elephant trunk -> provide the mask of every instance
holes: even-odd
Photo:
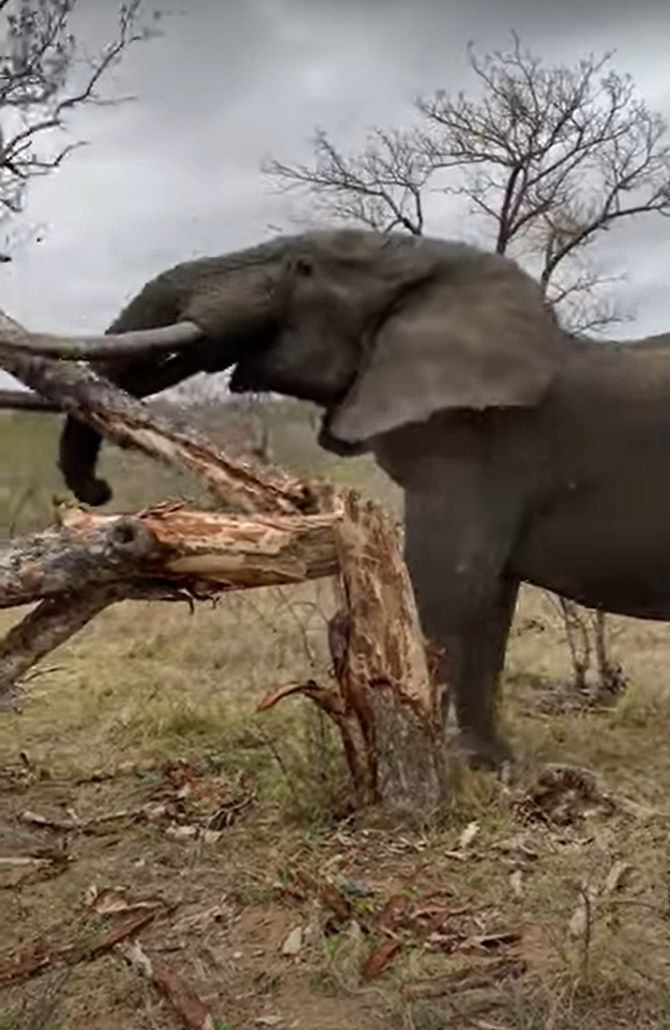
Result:
[[[284,248],[273,242],[250,250],[217,258],[207,258],[181,264],[163,273],[144,287],[110,326],[108,332],[117,334],[133,330],[155,328],[185,321],[194,323],[203,333],[203,340],[165,357],[111,360],[93,363],[94,367],[118,386],[138,398],[158,393],[197,373],[222,371],[236,363],[249,348],[261,345],[271,340],[281,317],[277,272]],[[105,503],[112,496],[108,484],[94,475],[101,443],[100,434],[95,430],[68,415],[60,439],[59,466],[67,485],[83,503],[95,506]]]

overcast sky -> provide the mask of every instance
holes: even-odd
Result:
[[[15,252],[12,264],[0,266],[0,306],[33,328],[60,331],[103,330],[122,304],[152,275],[179,260],[256,243],[278,225],[291,229],[284,200],[274,195],[258,167],[268,154],[291,162],[309,156],[308,140],[316,125],[324,126],[342,148],[355,147],[370,125],[400,126],[409,122],[413,96],[438,88],[468,87],[465,46],[472,39],[480,48],[507,47],[512,28],[548,60],[574,61],[585,52],[616,48],[615,67],[632,73],[650,105],[670,116],[670,80],[667,48],[670,37],[670,4],[663,0],[466,0],[155,0],[164,13],[162,37],[134,48],[107,83],[107,93],[134,94],[137,99],[120,107],[82,110],[70,119],[71,137],[89,140],[91,145],[74,153],[56,174],[33,183],[22,227],[39,226]],[[651,215],[608,239],[603,255],[608,272],[629,274],[623,300],[636,307],[636,320],[625,333],[655,332],[670,328],[670,294],[666,286],[670,252],[670,222]],[[100,44],[114,31],[115,0],[80,0],[80,28],[85,37]],[[463,224],[439,225],[440,232],[462,237]]]

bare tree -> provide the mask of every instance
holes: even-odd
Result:
[[[101,96],[100,88],[106,75],[132,44],[147,39],[156,32],[159,11],[153,12],[147,23],[139,23],[143,0],[128,0],[119,6],[118,31],[97,54],[91,56],[72,32],[73,15],[82,5],[80,0],[0,0],[0,221],[23,211],[29,181],[36,176],[46,175],[56,169],[81,142],[64,141],[69,115],[81,106],[117,102]]]
[[[612,54],[582,57],[574,66],[548,66],[514,35],[511,49],[479,55],[469,46],[469,63],[476,87],[471,93],[440,90],[414,100],[415,118],[411,127],[391,130],[373,129],[360,153],[344,154],[322,128],[315,133],[312,163],[290,164],[274,159],[264,161],[262,168],[283,191],[308,193],[315,213],[385,231],[397,229],[419,236],[425,232],[428,210],[436,211],[434,197],[443,196],[447,215],[451,204],[462,213],[463,206],[481,222],[486,240],[497,253],[512,255],[541,281],[548,302],[558,310],[565,326],[575,332],[595,332],[627,317],[607,290],[619,280],[599,274],[590,256],[594,243],[619,222],[644,214],[670,215],[670,153],[665,122],[637,94],[632,78],[611,69]],[[574,661],[576,683],[583,687],[588,678],[583,661],[597,663],[597,675],[609,694],[622,672],[608,659],[605,618],[585,621],[577,607],[566,601],[562,609],[573,656],[577,652],[575,624],[587,642],[579,662]]]
[[[597,275],[585,259],[591,245],[620,220],[645,213],[670,214],[670,153],[664,120],[637,96],[632,78],[609,69],[612,54],[582,58],[574,67],[547,66],[514,36],[512,50],[479,56],[471,45],[468,59],[478,87],[473,95],[440,91],[415,100],[416,121],[409,129],[372,129],[361,153],[346,155],[321,128],[313,138],[314,160],[308,164],[288,164],[272,158],[261,167],[283,190],[308,192],[319,213],[341,220],[354,221],[385,231],[398,228],[419,236],[426,230],[426,209],[436,193],[465,202],[469,211],[483,220],[486,237],[498,253],[511,253],[538,276],[552,302],[577,329],[599,328],[612,322],[614,312],[586,312],[584,298],[592,298],[595,287],[612,282]]]

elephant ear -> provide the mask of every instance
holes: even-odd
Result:
[[[326,424],[329,437],[346,445],[356,444],[405,424],[422,422],[441,410],[537,406],[554,378],[560,356],[560,332],[554,317],[545,304],[538,284],[508,259],[484,254],[475,262],[467,261],[441,270],[416,289],[402,297],[371,339],[359,373],[343,401],[331,412]]]

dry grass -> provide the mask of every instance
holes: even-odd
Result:
[[[412,836],[356,827],[345,820],[346,776],[331,729],[301,700],[259,716],[254,707],[267,688],[295,677],[329,675],[323,628],[333,601],[327,581],[290,591],[261,590],[224,599],[216,608],[124,603],[108,611],[47,661],[29,688],[23,712],[0,717],[0,856],[23,855],[57,843],[63,834],[22,824],[18,815],[28,809],[62,821],[72,808],[81,820],[152,804],[170,781],[166,760],[190,760],[195,793],[183,801],[182,822],[196,824],[203,814],[191,806],[197,791],[229,789],[255,798],[228,827],[211,839],[170,836],[167,820],[119,819],[90,832],[67,835],[70,861],[54,878],[0,890],[2,957],[40,935],[51,948],[94,938],[111,917],[95,917],[82,905],[88,887],[126,887],[132,896],[161,895],[177,907],[141,934],[145,948],[180,972],[218,1015],[217,1030],[269,1026],[302,1030],[477,1028],[481,1030],[590,1030],[670,1026],[670,859],[668,849],[670,751],[665,744],[670,707],[667,679],[670,633],[666,625],[617,620],[614,647],[630,678],[630,689],[614,709],[600,712],[550,711],[558,683],[569,675],[567,654],[551,603],[537,591],[524,592],[507,663],[505,712],[521,763],[512,787],[467,771],[454,759],[454,797],[441,823]],[[139,1030],[180,1026],[172,1006],[114,952],[93,961],[58,967],[0,992],[0,1030]],[[654,811],[590,815],[567,826],[521,821],[510,802],[548,761],[570,762],[595,769],[615,796],[630,798]],[[0,441],[20,457],[0,491],[1,518],[24,527],[46,522],[50,492],[58,486],[49,466],[53,452],[52,429],[26,418],[0,423]],[[435,898],[454,913],[433,941],[403,930],[405,945],[377,980],[361,985],[360,963],[380,939],[371,918],[395,894],[420,906]],[[519,930],[521,941],[494,948],[490,956],[524,958],[529,968],[520,979],[419,999],[410,995],[419,981],[435,980],[490,957],[484,950],[466,950],[462,937]],[[112,451],[104,459],[123,486],[120,508],[182,490],[166,472],[146,483],[147,464],[125,459],[122,481]],[[276,436],[277,459],[314,471],[318,458],[309,444],[296,456],[301,424],[289,413]],[[337,923],[313,891],[295,886],[298,871],[327,878],[349,904],[348,916]],[[365,462],[321,466],[394,503],[398,499]],[[587,889],[601,886],[617,861],[631,866],[618,889],[589,903],[580,927],[572,919]],[[282,944],[297,925],[306,931],[296,958],[281,955]],[[474,819],[480,828],[464,859],[458,859],[459,834]],[[20,614],[0,615],[3,630]]]

